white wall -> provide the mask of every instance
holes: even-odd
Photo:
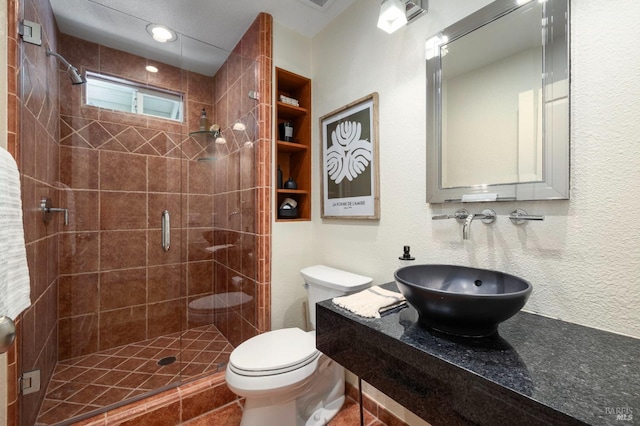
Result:
[[[525,309],[557,318],[640,338],[640,248],[634,217],[640,206],[637,187],[640,180],[640,55],[636,55],[640,33],[636,22],[640,12],[640,2],[621,0],[613,7],[597,0],[572,1],[571,164],[571,199],[567,201],[528,202],[491,204],[500,217],[492,226],[474,222],[470,241],[462,241],[460,225],[453,221],[431,221],[431,214],[455,211],[460,205],[429,205],[425,203],[425,82],[424,41],[432,34],[488,3],[484,0],[431,0],[429,15],[390,36],[375,27],[380,2],[360,0],[312,40],[313,116],[313,232],[309,236],[306,224],[299,228],[287,223],[274,227],[273,313],[292,311],[277,295],[298,292],[299,280],[292,271],[307,263],[323,263],[373,277],[376,284],[391,282],[403,244],[409,244],[418,262],[459,264],[502,270],[530,279],[535,289]],[[319,152],[318,117],[374,91],[379,92],[381,209],[380,222],[320,220]],[[516,228],[505,216],[518,206],[533,214],[544,214],[547,219]],[[290,241],[297,241],[295,252],[280,250]],[[482,210],[486,205],[469,205],[473,212]],[[290,268],[290,277],[283,273],[284,268]]]
[[[303,268],[312,265],[314,257],[314,241],[312,233],[313,227],[312,222],[274,222],[272,230],[272,284],[271,288],[272,298],[271,303],[272,329],[291,327],[306,328],[305,315],[303,315],[303,302],[306,303],[306,293],[303,287],[304,282],[299,272]],[[311,78],[311,40],[292,31],[274,21],[273,30],[273,48],[274,66],[279,67],[300,75]],[[273,185],[275,189],[276,172],[274,163]],[[312,200],[312,205],[319,201],[316,196]],[[278,134],[275,126],[274,122],[274,134]],[[273,214],[274,221],[277,215]]]
[[[640,3],[632,0],[621,0],[613,7],[597,0],[572,1],[571,201],[491,203],[499,215],[496,224],[473,223],[470,241],[462,241],[460,225],[453,221],[431,221],[431,214],[456,211],[460,204],[432,205],[425,204],[425,81],[424,40],[488,1],[431,0],[429,15],[390,36],[375,28],[379,6],[377,1],[361,0],[313,39],[313,63],[314,125],[320,116],[376,90],[380,96],[381,221],[377,222],[320,220],[319,204],[314,202],[314,260],[374,277],[376,284],[391,281],[403,245],[410,245],[418,262],[460,264],[506,271],[527,278],[535,288],[525,309],[576,323],[640,337],[640,247],[632,213],[640,210],[637,186],[640,182],[640,57],[638,52]],[[505,216],[518,206],[533,214],[545,214],[547,219],[517,228]],[[314,154],[318,159],[320,142],[315,129]],[[466,205],[472,212],[481,211],[487,205]],[[319,179],[314,179],[313,194],[319,194]],[[313,176],[318,176],[318,160],[314,160]]]
[[[379,126],[381,218],[380,222],[321,220],[319,203],[313,203],[313,261],[372,276],[376,285],[391,281],[403,246],[409,244],[418,262],[459,264],[500,270],[521,276],[533,282],[534,291],[526,307],[529,311],[640,338],[640,247],[632,213],[640,209],[637,186],[640,182],[640,58],[638,52],[640,3],[630,0],[618,1],[614,7],[598,0],[572,0],[571,200],[567,201],[522,202],[464,206],[475,212],[489,206],[498,212],[498,221],[490,226],[474,222],[470,241],[462,241],[460,225],[453,221],[431,221],[431,214],[454,212],[461,204],[433,205],[425,204],[425,39],[489,2],[484,0],[431,0],[429,15],[389,36],[375,27],[380,1],[360,0],[312,40],[313,51],[314,177],[319,176],[320,142],[316,125],[320,116],[375,91],[379,93]],[[517,228],[505,217],[518,206],[533,214],[545,214],[546,220]],[[418,423],[407,411],[367,385],[365,391],[401,418]],[[319,179],[314,179],[313,194],[320,194]],[[274,266],[281,260],[274,256]]]

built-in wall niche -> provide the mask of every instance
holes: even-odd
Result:
[[[276,125],[275,134],[277,139],[276,146],[276,162],[274,166],[276,170],[276,209],[278,221],[307,221],[311,219],[311,85],[310,79],[276,67]],[[280,212],[279,208],[287,198],[293,199],[297,204],[295,212]],[[289,179],[295,182],[294,186]]]

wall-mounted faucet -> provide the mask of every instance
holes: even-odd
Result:
[[[496,218],[496,213],[491,209],[485,209],[479,214],[472,214],[468,215],[463,225],[463,240],[467,240],[470,239],[470,230],[471,224],[475,218],[481,219],[482,223],[489,224],[495,222]]]
[[[484,209],[481,213],[477,214],[469,214],[467,210],[461,208],[452,215],[445,214],[432,216],[432,220],[436,220],[453,218],[464,224],[463,225],[463,239],[467,240],[470,239],[470,226],[474,219],[480,219],[483,223],[488,224],[495,222],[496,218],[496,213],[491,209]]]
[[[469,214],[467,210],[461,209],[452,214],[444,214],[432,216],[432,220],[450,219],[452,218],[463,224],[463,239],[466,240],[470,239],[470,231],[471,225],[474,219],[480,219],[483,223],[488,224],[495,222],[497,217],[496,212],[491,209],[484,209],[481,213],[475,214]],[[529,215],[524,209],[516,209],[510,213],[509,218],[514,225],[521,225],[526,223],[529,221],[540,221],[544,220],[544,216],[538,215]]]

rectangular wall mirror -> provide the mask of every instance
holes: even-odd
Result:
[[[444,30],[426,42],[427,96],[427,202],[542,200],[569,198],[569,69],[569,0],[497,0]]]

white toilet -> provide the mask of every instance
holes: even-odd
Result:
[[[238,395],[245,397],[241,426],[317,426],[324,425],[337,414],[344,402],[344,368],[315,349],[315,331],[306,332],[298,328],[289,328],[267,332],[245,341],[232,351],[226,371],[226,381],[230,389]],[[315,304],[326,299],[363,290],[371,285],[371,278],[317,264],[301,271],[307,289],[311,323],[315,329]]]

